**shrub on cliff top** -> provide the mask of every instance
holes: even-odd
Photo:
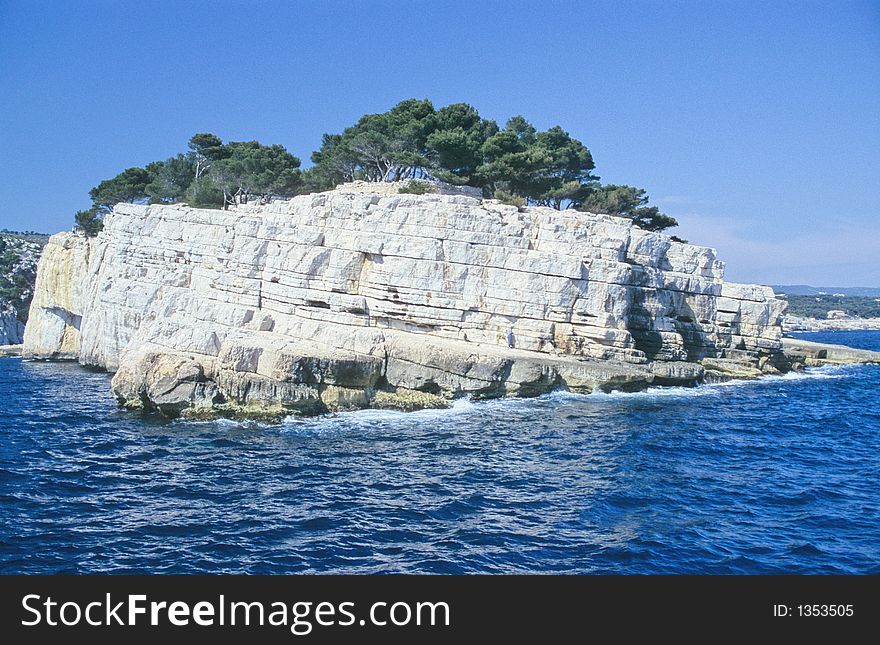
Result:
[[[96,208],[92,209],[77,211],[74,218],[76,229],[80,231],[88,237],[96,236],[103,228],[103,222],[100,214]]]
[[[576,208],[588,212],[609,214],[629,218],[639,227],[651,231],[661,231],[678,225],[677,220],[660,212],[656,206],[647,206],[649,199],[645,190],[624,185],[608,185],[603,186],[591,186],[585,188],[576,203]]]
[[[398,188],[398,193],[404,193],[420,195],[435,192],[434,188],[427,182],[416,180],[411,180]]]
[[[497,189],[495,193],[494,197],[502,203],[506,205],[516,206],[518,210],[526,207],[526,200],[523,198],[502,189]]]

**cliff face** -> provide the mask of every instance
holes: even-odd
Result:
[[[96,242],[70,233],[60,233],[51,237],[44,250],[39,262],[34,294],[24,336],[25,356],[43,359],[80,359],[80,331],[83,308],[87,301],[82,290],[90,283],[89,267],[90,251]]]
[[[320,411],[350,407],[443,405],[453,395],[530,395],[561,386],[580,391],[695,382],[742,370],[773,371],[789,366],[780,350],[782,301],[767,287],[727,283],[713,249],[674,242],[666,235],[642,231],[621,218],[539,208],[518,209],[493,201],[458,195],[380,195],[345,186],[335,191],[229,211],[121,204],[106,218],[104,232],[92,240],[70,234],[54,235],[41,259],[35,296],[25,337],[25,354],[40,358],[71,358],[116,372],[112,388],[124,404],[192,415],[210,411]]]

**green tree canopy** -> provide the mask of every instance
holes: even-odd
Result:
[[[302,178],[299,170],[300,160],[280,145],[265,146],[255,141],[248,142],[231,142],[223,145],[229,156],[213,161],[206,175],[223,194],[224,206],[234,203],[236,199],[245,203],[254,195],[265,201],[273,197],[287,197],[296,195],[302,183]]]
[[[115,204],[122,202],[135,202],[147,198],[146,187],[153,179],[147,169],[134,167],[126,169],[111,179],[102,181],[95,187],[91,189],[89,193],[95,208],[102,212],[109,212]]]
[[[365,115],[340,134],[325,134],[320,148],[311,155],[314,167],[306,172],[305,186],[324,189],[350,180],[385,181],[421,178],[435,178],[456,184],[466,184],[482,188],[490,196],[499,190],[530,203],[561,208],[575,202],[586,186],[598,181],[591,173],[594,163],[589,149],[558,126],[540,132],[522,116],[512,117],[501,131],[495,121],[482,118],[475,108],[465,103],[452,104],[436,110],[428,100],[409,99],[382,113]]]
[[[224,157],[223,146],[222,139],[213,133],[197,133],[192,136],[188,143],[188,147],[191,152],[198,154],[208,159],[215,159]]]
[[[481,119],[474,108],[465,104],[455,104],[436,111],[429,100],[407,99],[384,113],[365,115],[340,134],[324,134],[320,149],[311,156],[315,165],[308,173],[307,184],[328,187],[356,179],[371,181],[391,181],[435,177],[456,183],[473,182],[473,174],[481,160],[479,150],[486,137],[498,130],[496,124]]]
[[[359,162],[357,158],[349,148],[342,134],[329,134],[325,133],[322,137],[321,147],[310,156],[314,166],[304,173],[304,184],[314,190],[318,191],[331,189],[340,183],[353,180],[358,172]]]
[[[323,136],[321,148],[313,154],[315,182],[329,186],[359,178],[375,181],[399,180],[408,177],[423,176],[421,170],[429,165],[425,142],[432,129],[433,106],[429,100],[409,99],[400,103],[385,113],[363,115],[355,125],[345,129],[341,135],[327,134]]]
[[[623,185],[600,185],[591,151],[559,125],[541,131],[520,114],[509,119],[502,130],[494,120],[483,118],[473,106],[461,102],[436,109],[428,99],[405,99],[386,112],[364,115],[340,133],[323,135],[319,149],[311,153],[313,167],[301,172],[299,159],[279,145],[268,146],[255,141],[225,143],[217,135],[203,131],[192,136],[185,152],[140,168],[130,168],[90,190],[94,208],[77,214],[77,226],[83,230],[95,231],[101,217],[119,202],[149,200],[152,204],[184,201],[196,207],[225,207],[237,201],[292,196],[301,192],[323,191],[352,180],[389,181],[432,179],[481,188],[485,196],[502,198],[506,203],[580,209],[627,217],[646,230],[664,230],[678,223],[649,204],[645,190]]]
[[[459,103],[443,107],[435,113],[433,120],[433,129],[426,139],[427,155],[431,160],[434,173],[438,178],[451,183],[478,183],[476,172],[483,160],[481,150],[487,139],[497,133],[498,127],[494,121],[482,119],[477,111],[471,105]]]
[[[211,133],[197,133],[191,137],[188,143],[189,153],[187,157],[193,165],[194,180],[200,178],[208,169],[212,162],[228,157],[230,153],[228,149],[224,146],[220,137]]]
[[[508,194],[520,197],[531,203],[549,206],[559,209],[572,203],[590,186],[599,179],[590,173],[594,168],[594,163],[589,149],[558,126],[540,132],[522,116],[515,116],[508,121],[505,128],[487,139],[481,149],[483,164],[477,168],[477,173],[486,188],[493,193],[499,189]]]
[[[657,206],[647,206],[649,199],[645,190],[625,185],[610,185],[590,187],[579,199],[576,206],[579,210],[596,213],[603,213],[630,218],[638,227],[651,231],[661,231],[678,225],[677,221],[673,218],[660,212]]]
[[[97,209],[93,208],[92,209],[77,211],[74,217],[76,229],[82,232],[88,237],[92,237],[98,234],[103,228],[103,222]]]
[[[149,197],[151,203],[172,203],[184,200],[188,189],[195,179],[196,165],[192,155],[179,154],[164,161],[152,162],[146,166],[146,170],[152,178],[145,188],[145,192]]]
[[[189,139],[187,152],[178,154],[163,161],[150,162],[145,168],[129,168],[112,178],[101,182],[89,192],[93,203],[93,208],[75,213],[76,228],[89,235],[95,235],[102,227],[102,217],[120,202],[174,203],[184,201],[198,207],[224,207],[236,200],[246,201],[253,196],[263,199],[292,196],[298,193],[303,184],[299,160],[280,145],[265,146],[256,141],[223,143],[219,137],[210,133],[198,133]]]

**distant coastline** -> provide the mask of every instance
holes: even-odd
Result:
[[[808,332],[854,330],[880,330],[880,317],[870,318],[845,318],[823,319],[807,317],[785,316],[782,323],[783,331],[787,333],[792,332]]]
[[[774,292],[789,303],[781,324],[784,332],[851,330],[880,330],[880,290],[866,287],[845,287],[826,288],[797,285],[795,286],[773,286]]]

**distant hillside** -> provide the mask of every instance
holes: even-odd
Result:
[[[34,233],[14,233],[3,231],[0,235],[0,345],[17,344],[21,343],[35,284],[37,262],[49,237]]]
[[[0,238],[15,239],[38,244],[42,249],[47,243],[50,235],[33,231],[27,231],[23,232],[17,231],[11,231],[7,229],[2,229],[0,232]]]
[[[790,303],[785,313],[794,316],[821,319],[827,319],[829,311],[842,311],[847,316],[859,318],[875,318],[880,317],[880,298],[854,296],[816,295],[791,295],[785,294],[785,298]]]
[[[771,285],[774,291],[778,294],[783,293],[788,295],[809,296],[828,294],[843,294],[847,296],[867,297],[872,298],[880,297],[880,288],[868,287],[815,287],[807,285]]]

